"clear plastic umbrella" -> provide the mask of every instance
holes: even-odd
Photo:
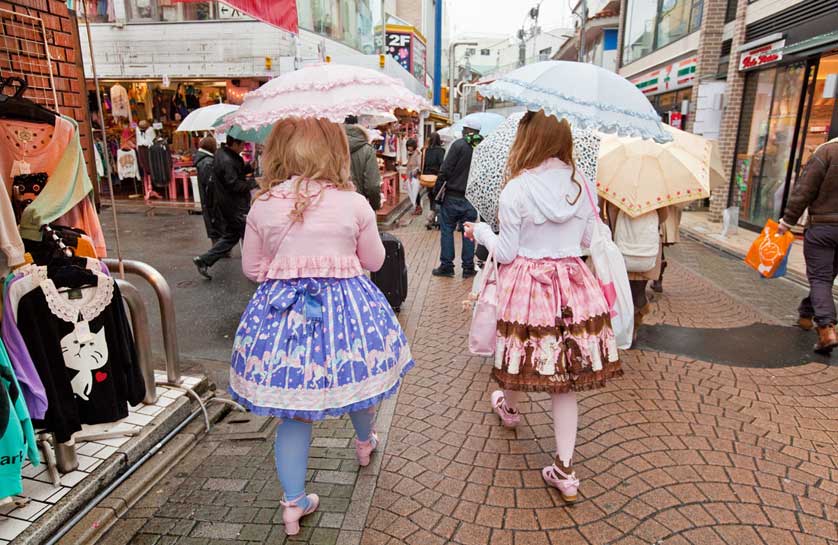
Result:
[[[212,131],[218,120],[231,113],[239,109],[239,105],[227,104],[214,104],[209,106],[196,109],[187,115],[180,124],[176,130],[183,132],[189,132]]]
[[[670,134],[664,130],[659,116],[649,101],[636,86],[621,76],[593,64],[564,61],[544,61],[519,68],[479,88],[479,92],[486,97],[506,101],[510,101],[534,111],[542,110],[561,119],[567,119],[575,129],[583,129],[666,142],[671,140]]]
[[[471,165],[466,193],[466,197],[478,211],[483,221],[491,224],[494,230],[498,228],[497,215],[502,183],[505,177],[508,157],[516,136],[519,122],[525,112],[520,112],[511,115],[491,134],[475,148]],[[600,138],[591,131],[573,129],[574,146],[574,157],[577,167],[591,181],[596,180]]]

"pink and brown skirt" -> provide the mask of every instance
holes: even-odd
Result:
[[[512,263],[499,266],[498,340],[492,377],[506,390],[561,393],[604,387],[607,379],[622,375],[615,338],[612,329],[608,305],[596,278],[581,259],[575,257],[558,259],[531,259],[518,256]]]

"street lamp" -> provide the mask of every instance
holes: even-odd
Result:
[[[453,108],[455,96],[455,54],[457,46],[469,46],[476,47],[479,43],[472,41],[453,41],[449,47],[449,122],[453,124],[454,120],[454,108]]]

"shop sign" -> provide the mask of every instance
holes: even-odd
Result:
[[[645,94],[655,94],[684,88],[692,86],[695,76],[697,65],[697,56],[676,62],[634,78],[631,81]]]
[[[783,57],[782,49],[785,44],[785,39],[763,45],[753,49],[743,52],[740,57],[739,70],[748,70],[780,61]]]
[[[411,44],[412,36],[410,32],[406,32],[387,30],[387,49],[389,54],[407,71],[411,74],[412,60],[412,51]]]
[[[391,56],[409,73],[420,82],[425,82],[427,61],[426,56],[426,42],[423,36],[412,26],[398,25],[386,25],[386,39],[387,53]]]

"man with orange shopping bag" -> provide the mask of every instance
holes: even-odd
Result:
[[[780,222],[779,233],[783,234],[796,224],[808,207],[809,213],[809,225],[806,230],[804,241],[804,254],[811,293],[801,302],[798,311],[800,317],[798,323],[803,329],[811,330],[817,327],[819,339],[815,347],[815,352],[830,353],[838,344],[838,336],[835,331],[836,311],[832,290],[838,271],[838,137],[818,147],[798,179],[789,198],[784,215]]]

